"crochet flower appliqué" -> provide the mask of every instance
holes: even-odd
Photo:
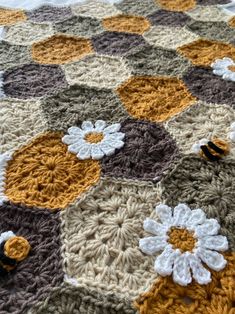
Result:
[[[69,135],[65,135],[62,139],[63,142],[68,145],[68,150],[72,153],[77,154],[77,157],[82,160],[91,158],[98,160],[102,158],[106,155],[107,156],[114,154],[115,150],[121,148],[124,144],[123,140],[125,136],[125,134],[119,131],[121,127],[120,123],[113,124],[109,126],[106,126],[106,122],[102,120],[97,120],[94,125],[91,121],[84,121],[81,126],[81,128],[77,127],[70,127],[68,130]]]
[[[224,57],[223,59],[217,59],[213,64],[212,62],[211,66],[213,69],[213,73],[219,76],[223,76],[222,77],[224,80],[235,81],[235,63],[232,59]]]
[[[224,251],[228,249],[228,242],[226,237],[221,235],[217,235],[220,228],[220,226],[216,219],[207,219],[205,213],[200,209],[191,210],[186,204],[178,204],[173,210],[166,205],[161,204],[155,208],[161,223],[148,218],[144,222],[144,229],[155,236],[140,239],[139,246],[142,251],[147,254],[152,255],[159,251],[164,251],[156,258],[154,267],[155,271],[162,276],[167,276],[173,274],[173,280],[180,285],[185,286],[192,282],[192,277],[200,284],[208,284],[211,280],[211,272],[203,266],[202,261],[211,269],[218,271],[222,270],[227,263],[223,256],[215,251]]]

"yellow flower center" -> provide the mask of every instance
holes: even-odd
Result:
[[[228,69],[233,72],[235,72],[235,65],[232,65],[228,66]]]
[[[97,143],[103,140],[104,136],[103,133],[93,132],[94,133],[89,133],[85,136],[85,140],[90,143]]]
[[[185,229],[180,228],[172,227],[168,233],[169,238],[168,241],[172,245],[174,249],[180,249],[182,252],[191,251],[194,249],[196,243],[196,239],[194,238],[193,233]]]
[[[13,237],[6,241],[5,245],[4,246],[4,254],[10,258],[14,259],[17,261],[21,261],[25,259],[27,257],[31,247],[29,243],[25,238],[15,236],[17,237]]]

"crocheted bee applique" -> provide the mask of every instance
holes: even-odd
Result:
[[[218,138],[214,138],[210,140],[208,139],[203,138],[198,142],[194,144],[193,145],[191,149],[194,153],[198,154],[202,157],[208,160],[212,161],[216,161],[220,159],[229,154],[230,148],[230,146],[228,142],[224,140]]]
[[[0,275],[4,275],[16,268],[18,262],[23,261],[28,255],[31,248],[31,247],[29,243],[25,238],[18,236],[16,236],[12,231],[8,231],[3,233],[0,235]]]

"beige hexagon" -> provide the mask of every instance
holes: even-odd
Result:
[[[43,118],[42,112],[38,101],[29,101],[7,100],[0,100],[0,153],[3,153],[9,150],[14,150],[25,144],[30,140],[36,135],[46,130],[47,125]]]
[[[199,38],[199,36],[193,33],[184,27],[183,28],[179,27],[169,27],[158,25],[160,26],[154,26],[148,31],[143,35],[144,37],[150,44],[168,49],[175,49],[180,46],[190,43]]]
[[[232,155],[235,155],[235,143],[230,143],[229,137],[230,127],[231,123],[235,121],[235,113],[233,109],[227,105],[209,104],[202,102],[198,102],[190,107],[186,110],[180,113],[165,123],[165,127],[168,131],[175,139],[179,147],[183,153],[187,154],[191,152],[191,148],[193,144],[197,142],[203,138],[210,139],[216,137],[223,139],[229,142],[231,146],[231,151]]]
[[[28,45],[32,44],[33,42],[41,40],[50,36],[54,33],[52,26],[44,23],[42,24],[28,22],[18,23],[9,27],[7,31],[4,39],[10,42],[15,44]]]
[[[150,216],[154,210],[155,205],[159,202],[159,190],[150,183],[111,179],[105,178],[100,181],[97,186],[91,190],[81,199],[72,205],[65,211],[61,212],[62,226],[62,240],[63,254],[65,261],[65,270],[68,276],[77,279],[80,284],[85,284],[89,287],[95,287],[104,291],[109,291],[120,293],[129,299],[135,297],[148,286],[157,276],[154,270],[154,257],[143,254],[138,247],[139,239],[145,236],[143,226],[143,222],[145,218]]]
[[[114,88],[116,87],[131,76],[131,72],[123,59],[115,57],[108,56],[94,55],[89,55],[82,59],[77,62],[64,65],[63,68],[65,72],[67,81],[71,84],[77,83],[80,84],[86,84],[87,86],[91,86],[103,88]]]
[[[98,6],[97,4],[97,0],[89,0],[82,4],[79,4],[72,6],[72,10],[74,14],[81,16],[87,16],[101,19],[107,17],[113,16],[115,15],[123,13],[114,6],[104,2],[100,2]]]

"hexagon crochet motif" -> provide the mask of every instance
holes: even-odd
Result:
[[[235,314],[235,204],[235,11],[234,0],[10,0],[0,0],[0,231],[0,314],[215,314]]]

